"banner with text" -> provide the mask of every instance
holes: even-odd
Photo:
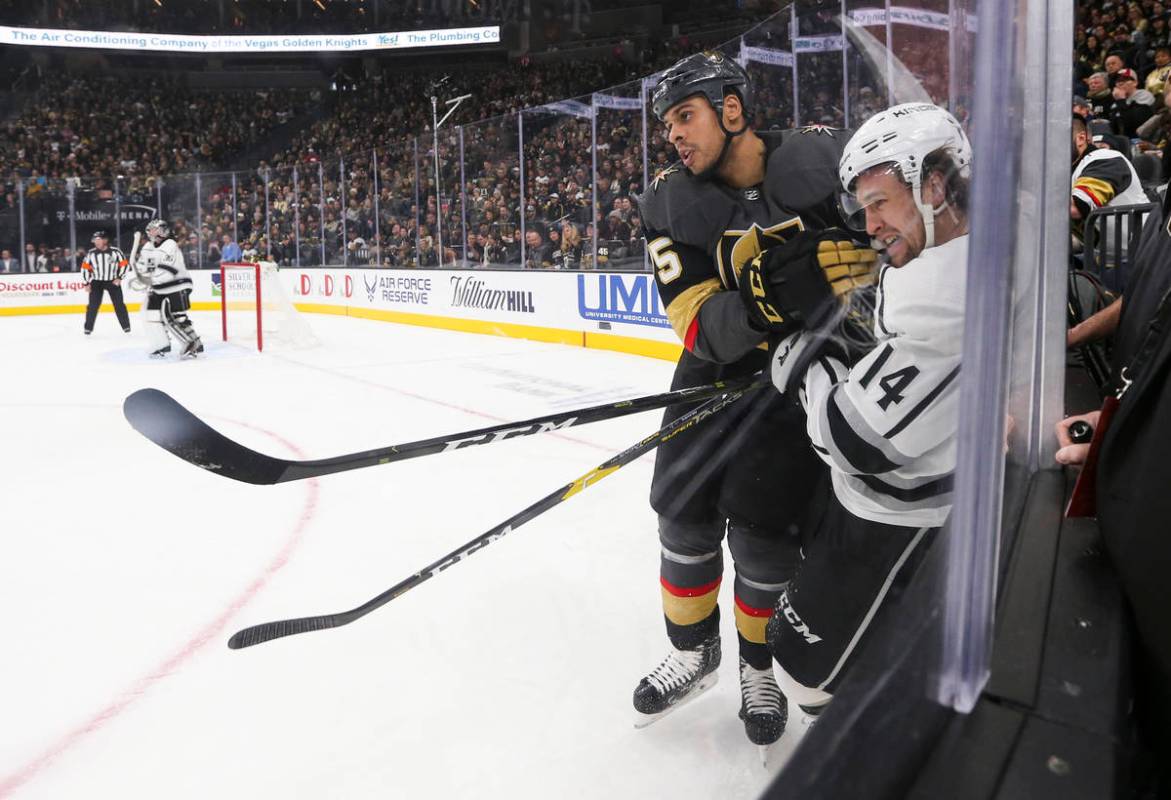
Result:
[[[193,35],[31,28],[0,26],[0,44],[31,46],[201,53],[251,53],[361,51],[490,44],[498,44],[500,40],[500,26],[488,26],[361,34],[313,35]]]

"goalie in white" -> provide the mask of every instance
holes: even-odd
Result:
[[[148,291],[146,307],[146,329],[152,358],[165,358],[171,351],[170,334],[174,335],[181,345],[180,358],[191,358],[203,352],[204,348],[187,314],[193,284],[178,246],[170,236],[169,228],[164,220],[156,219],[146,225],[146,239],[132,265],[138,278]]]
[[[955,451],[968,237],[967,210],[971,147],[961,127],[947,110],[925,103],[909,103],[878,113],[861,126],[845,148],[839,166],[845,210],[886,253],[874,305],[874,347],[851,367],[833,343],[806,332],[795,334],[781,343],[774,356],[773,381],[781,391],[796,391],[807,413],[807,428],[813,447],[830,467],[834,493],[821,525],[806,548],[802,567],[781,597],[768,627],[768,643],[781,668],[780,682],[785,693],[813,714],[826,704],[893,585],[907,578],[936,529],[944,523],[951,509]]]

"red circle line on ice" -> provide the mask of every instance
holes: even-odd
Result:
[[[157,683],[171,675],[209,644],[218,642],[229,621],[250,602],[287,563],[300,544],[317,510],[319,490],[317,478],[306,482],[305,500],[300,515],[281,548],[260,573],[217,615],[169,657],[131,684],[107,705],[59,738],[22,766],[0,779],[0,798],[6,798],[45,769],[74,746],[118,717]],[[269,436],[302,460],[306,454],[294,444],[274,432],[236,420],[224,420]]]

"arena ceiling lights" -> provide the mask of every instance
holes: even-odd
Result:
[[[500,42],[500,26],[486,26],[360,34],[326,35],[236,35],[228,36],[206,35],[147,34],[132,32],[95,31],[9,27],[0,25],[0,45],[79,48],[189,53],[266,53],[366,51],[495,44]]]

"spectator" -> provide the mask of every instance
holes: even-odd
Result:
[[[483,237],[474,233],[469,233],[466,241],[464,257],[465,261],[465,266],[474,266],[478,267],[483,265],[485,255],[483,247],[481,243]]]
[[[240,261],[242,257],[242,251],[239,245],[235,242],[230,234],[224,233],[222,236],[223,245],[220,249],[220,256],[222,261],[231,263]]]
[[[1112,91],[1115,102],[1110,113],[1113,132],[1131,139],[1137,138],[1137,129],[1153,115],[1155,98],[1149,91],[1138,88],[1138,78],[1133,69],[1121,69],[1116,74],[1114,87]]]
[[[8,249],[2,249],[0,252],[0,273],[16,273],[21,271],[20,261],[12,257],[12,252]]]
[[[1110,85],[1113,85],[1119,71],[1126,68],[1126,64],[1122,53],[1117,51],[1112,51],[1105,59],[1104,64]]]
[[[1162,156],[1162,176],[1171,176],[1171,80],[1164,85],[1163,108],[1139,127],[1138,134],[1142,139],[1137,146],[1143,151],[1160,151]]]
[[[524,267],[531,269],[545,269],[553,267],[552,249],[545,240],[541,230],[535,227],[527,229],[525,237],[526,246]]]
[[[1171,562],[1171,537],[1167,536],[1167,522],[1171,517],[1171,497],[1166,490],[1165,452],[1171,421],[1171,371],[1171,337],[1162,334],[1171,322],[1171,302],[1166,301],[1171,282],[1171,237],[1166,229],[1171,213],[1171,197],[1167,196],[1143,227],[1134,277],[1121,311],[1114,351],[1114,381],[1119,402],[1110,422],[1101,411],[1066,418],[1057,426],[1058,463],[1081,467],[1092,448],[1096,453],[1096,514],[1106,548],[1115,568],[1133,619],[1138,641],[1134,672],[1137,698],[1133,706],[1139,725],[1140,740],[1148,747],[1159,784],[1149,796],[1166,797],[1171,779],[1171,617],[1166,612],[1166,565]],[[1068,426],[1081,419],[1096,427],[1093,445],[1071,443]]]
[[[1104,72],[1093,73],[1087,80],[1088,92],[1087,96],[1093,117],[1098,118],[1108,118],[1114,102],[1113,96],[1110,88],[1108,75]]]
[[[554,266],[559,269],[580,269],[582,261],[582,254],[583,248],[580,234],[576,225],[570,222],[566,222],[562,224],[560,247],[553,255]]]
[[[32,243],[26,243],[25,248],[25,252],[22,267],[22,271],[28,273],[40,273],[47,272],[47,258],[43,253],[38,254],[36,246]]]
[[[1087,100],[1083,97],[1079,96],[1074,96],[1072,104],[1072,110],[1073,114],[1088,122],[1093,119],[1093,115],[1092,110]]]
[[[1154,53],[1155,68],[1146,76],[1145,89],[1156,97],[1162,95],[1164,86],[1171,74],[1171,47],[1161,46],[1156,49]]]
[[[425,267],[429,268],[438,266],[438,256],[433,239],[429,236],[424,236],[421,241],[419,250],[418,263],[418,267]]]

